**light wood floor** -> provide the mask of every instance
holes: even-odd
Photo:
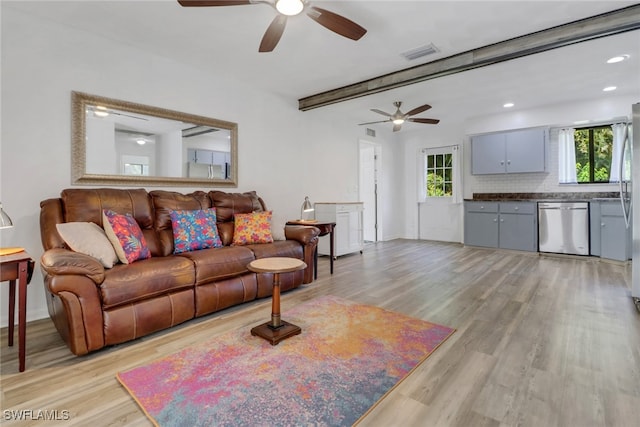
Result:
[[[640,426],[640,317],[630,297],[630,266],[587,258],[553,257],[466,247],[456,244],[403,240],[367,245],[363,255],[353,254],[337,259],[333,277],[328,274],[328,258],[321,258],[318,281],[282,295],[283,310],[320,295],[331,294],[457,328],[453,336],[366,416],[361,426]],[[27,330],[27,371],[17,374],[17,348],[8,348],[6,327],[1,333],[2,425],[147,426],[151,424],[115,378],[115,373],[147,362],[233,328],[248,328],[269,318],[270,299],[263,299],[195,320],[167,331],[83,357],[71,356],[48,319],[29,323]],[[6,411],[23,409],[57,411],[63,416],[67,410],[71,419],[55,423],[38,421],[13,423]]]

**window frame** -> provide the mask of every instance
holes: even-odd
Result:
[[[607,176],[607,180],[599,181],[595,181],[597,168],[596,162],[595,131],[598,130],[611,130],[611,124],[599,124],[601,125],[584,126],[574,129],[574,144],[576,155],[576,166],[577,184],[581,185],[606,184],[610,184],[611,169],[613,162],[613,133],[610,145],[610,152],[609,163],[607,167],[608,174]],[[582,132],[584,131],[588,131],[588,143],[587,152],[589,167],[589,181],[580,181],[580,172],[577,168],[578,162],[578,146],[579,142],[577,137],[577,132]]]
[[[448,146],[429,148],[422,148],[420,151],[420,174],[419,178],[420,192],[420,200],[424,202],[431,201],[446,201],[453,202],[457,200],[458,196],[456,192],[460,189],[456,188],[461,185],[460,178],[456,168],[460,168],[459,160],[456,160],[456,154],[459,149],[457,145]],[[429,171],[440,169],[445,176],[445,170],[449,170],[448,177],[449,179],[443,182],[443,186],[448,184],[450,187],[450,194],[436,195],[429,195],[428,187],[429,185]],[[434,156],[435,167],[429,167],[429,156]],[[442,167],[438,167],[436,156],[441,156],[443,161]],[[447,156],[449,161],[445,162]]]

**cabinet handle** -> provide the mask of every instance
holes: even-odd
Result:
[[[482,204],[482,206],[480,206],[480,209],[484,209],[485,208]]]
[[[493,222],[497,222],[497,218],[494,218]]]
[[[500,222],[503,223],[504,221],[504,219],[500,219]]]
[[[520,208],[516,206],[514,209],[516,211],[520,210],[518,209]]]
[[[500,165],[504,165],[505,163],[506,162],[502,161],[501,160]]]
[[[510,165],[511,161],[509,160],[507,160],[507,164]]]
[[[601,223],[601,227],[605,227],[605,223]]]

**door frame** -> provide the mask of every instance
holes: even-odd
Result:
[[[367,204],[367,199],[363,193],[363,181],[368,178],[364,176],[364,171],[362,165],[362,153],[364,149],[374,148],[374,171],[373,175],[374,183],[374,194],[373,203],[374,217],[373,230],[374,242],[380,241],[382,235],[382,223],[380,214],[381,198],[381,187],[380,189],[382,170],[382,163],[381,159],[382,153],[382,144],[363,139],[359,139],[359,146],[358,167],[359,185],[359,198],[364,204],[365,211],[364,216],[368,215],[366,210],[371,208]],[[367,225],[366,218],[363,222],[363,233],[366,234],[364,229]]]

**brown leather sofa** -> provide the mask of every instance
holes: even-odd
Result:
[[[276,240],[272,243],[233,246],[234,214],[268,210],[264,201],[254,193],[230,193],[215,191],[184,194],[169,191],[136,189],[104,189],[66,189],[61,192],[61,197],[42,201],[40,216],[41,240],[45,251],[41,258],[49,314],[59,332],[74,354],[83,355],[101,348],[135,339],[198,317],[258,298],[270,296],[272,292],[272,275],[256,274],[247,270],[247,264],[254,259],[277,256],[293,257],[306,261],[307,269],[281,275],[281,291],[286,291],[313,280],[313,255],[317,244],[319,230],[314,227],[285,227],[286,240]],[[108,209],[133,216],[140,227],[152,256],[129,264],[118,264],[106,269],[96,258],[70,250],[58,232],[55,224],[67,222],[92,222],[102,227],[102,209]],[[175,254],[169,210],[194,210],[216,207],[218,231],[224,246]]]

